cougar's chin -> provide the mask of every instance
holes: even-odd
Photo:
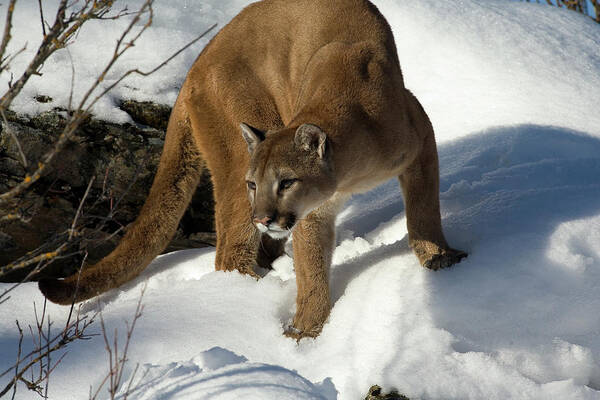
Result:
[[[281,239],[288,238],[291,233],[291,229],[285,229],[281,228],[278,224],[273,224],[268,227],[260,223],[255,225],[261,233],[269,235],[272,239]]]
[[[287,238],[290,236],[295,225],[295,217],[293,217],[287,221],[286,225],[289,228],[282,228],[279,223],[272,223],[267,226],[261,223],[255,223],[256,228],[263,234],[269,235],[271,238],[279,240]]]
[[[282,239],[287,238],[291,235],[291,230],[270,229],[268,229],[268,230],[264,232],[272,238],[275,239]]]

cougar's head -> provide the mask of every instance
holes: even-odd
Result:
[[[296,223],[322,204],[334,194],[336,187],[332,163],[331,148],[326,135],[319,127],[309,124],[302,125],[296,129],[287,129],[267,134],[248,125],[241,124],[242,135],[247,143],[251,158],[246,178],[248,197],[252,207],[252,221],[260,231],[278,239],[287,237]]]

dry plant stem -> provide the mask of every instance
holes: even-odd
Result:
[[[89,101],[92,94],[104,79],[104,78],[118,58],[122,56],[127,50],[133,46],[135,41],[150,25],[152,21],[152,0],[147,0],[134,17],[132,21],[118,40],[112,58],[107,64],[104,70],[88,90],[85,94],[80,103],[78,108],[70,119],[53,148],[44,155],[41,162],[38,162],[38,169],[30,175],[26,175],[23,181],[7,192],[0,195],[0,205],[20,194],[28,188],[41,177],[42,173],[46,167],[62,149],[67,142],[78,127],[89,114],[90,110],[96,102],[128,76],[134,73],[143,76],[148,76],[154,73],[163,67],[171,60],[203,37],[216,27],[216,23],[207,30],[184,46],[152,70],[145,72],[138,69],[132,69],[127,71],[118,79],[99,93],[96,97]],[[127,36],[146,11],[150,13],[147,23],[134,36],[132,40],[124,42]],[[2,109],[3,104],[0,98],[0,109]]]
[[[7,265],[0,268],[0,275],[3,275],[9,272],[19,269],[24,268],[37,263],[49,261],[57,257],[68,245],[68,243],[64,243],[53,251],[45,253],[39,255],[18,263],[12,263]]]
[[[65,0],[61,0],[57,10],[55,21],[43,39],[34,57],[22,75],[9,89],[0,99],[0,109],[8,109],[12,101],[32,75],[39,75],[39,70],[47,58],[56,51],[67,46],[69,41],[79,30],[86,21],[93,19],[104,19],[105,15],[111,10],[112,0],[86,0],[77,11],[71,13],[68,18],[66,15],[67,8],[72,5]],[[118,14],[113,18],[117,18],[123,14]]]
[[[34,348],[26,355],[22,355],[23,337],[21,328],[17,324],[20,334],[16,364],[0,374],[0,378],[14,371],[12,379],[0,392],[0,398],[11,391],[15,397],[18,382],[22,382],[29,388],[46,397],[49,384],[49,376],[63,358],[52,361],[51,354],[76,340],[90,338],[86,331],[95,317],[81,317],[78,310],[73,322],[73,302],[64,328],[58,335],[51,336],[52,323],[46,316],[46,302],[40,319],[35,310],[37,335],[33,334],[35,329],[30,326]],[[113,56],[101,74],[85,94],[76,110],[71,113],[61,134],[55,144],[37,163],[38,168],[14,188],[0,196],[0,204],[7,203],[23,193],[32,184],[39,179],[47,165],[51,162],[68,141],[78,127],[88,116],[92,106],[105,94],[123,80],[127,76],[134,73],[146,76],[154,73],[209,32],[214,26],[193,40],[151,71],[146,72],[135,69],[126,72],[122,77],[102,91],[97,97],[91,97],[118,58],[124,54],[150,25],[152,21],[152,0],[147,0],[134,16],[133,20],[121,36],[115,48]],[[5,122],[5,112],[31,76],[38,74],[42,65],[54,51],[65,47],[88,19],[114,19],[127,14],[123,11],[112,17],[107,17],[112,1],[86,0],[78,10],[67,16],[67,8],[78,4],[60,0],[54,24],[47,29],[44,21],[42,3],[38,0],[41,21],[44,38],[35,55],[22,75],[9,85],[9,89],[0,99],[0,112]],[[83,206],[92,185],[91,180],[69,228],[67,241],[52,251],[37,255],[30,253],[28,259],[20,263],[0,268],[0,275],[19,266],[38,265],[26,279],[49,263],[66,249],[67,243],[79,235],[79,220],[83,211]],[[123,352],[119,353],[115,335],[114,350],[109,374],[111,387],[110,392],[113,397],[121,385],[130,341],[137,319],[141,316],[142,308],[140,297],[133,322],[127,329],[127,338]],[[0,69],[7,67],[15,54],[11,56],[5,54],[11,36],[13,12],[16,0],[10,0],[2,42],[0,46]],[[148,22],[138,31],[131,36],[132,31],[145,13],[149,13]],[[127,387],[127,392],[131,389],[138,368],[137,365]],[[11,212],[12,214],[1,216],[0,220],[8,220],[16,218],[18,214]],[[0,305],[3,299],[12,288],[0,294]],[[23,164],[27,165],[27,160],[20,148]],[[31,379],[26,379],[24,374],[31,371]],[[13,134],[16,144],[20,146]],[[41,387],[45,384],[45,390]]]
[[[21,76],[0,99],[0,110],[7,110],[12,102],[32,75],[39,74],[39,70],[48,57],[57,50],[66,46],[69,40],[81,27],[89,19],[102,19],[110,9],[112,0],[94,1],[89,0],[76,12],[66,18],[67,0],[61,0],[56,16],[55,22],[45,36],[34,57],[25,71]],[[39,179],[45,167],[65,145],[70,137],[87,115],[82,109],[88,97],[86,97],[67,123],[57,142],[51,150],[44,155],[38,165],[38,169],[31,175],[26,175],[23,181],[14,188],[0,196],[0,204],[21,193],[33,183]],[[145,12],[152,0],[148,0],[137,13],[138,21],[140,15]],[[7,23],[3,42],[10,40],[10,27]],[[97,80],[90,90],[90,94],[100,82]],[[12,19],[12,12],[9,12],[8,18]],[[125,35],[130,31],[132,26],[123,34]],[[86,10],[92,5],[91,10]],[[116,61],[112,60],[110,65]],[[118,14],[117,17],[123,14]]]
[[[81,213],[83,205],[85,201],[88,196],[93,183],[95,180],[95,176],[93,176],[90,180],[87,187],[83,197],[79,204],[79,205],[74,218],[73,219],[69,233],[68,242],[72,239],[74,235],[76,235],[78,231],[76,229],[77,222]]]
[[[6,66],[5,62],[6,58],[4,55],[9,42],[11,38],[12,22],[14,7],[17,0],[10,0],[8,7],[5,23],[5,27],[2,40],[0,44],[0,73]]]
[[[147,369],[146,370],[139,380],[135,386],[133,384],[134,381],[136,376],[139,369],[139,363],[137,363],[132,373],[128,383],[127,387],[123,396],[122,400],[127,400],[128,396],[131,392],[132,391],[136,389],[139,384],[143,381],[149,372],[151,370]]]
[[[50,55],[60,47],[60,43],[58,37],[64,28],[65,18],[65,13],[67,5],[67,0],[61,0],[57,12],[55,21],[49,32],[44,38],[37,51],[36,54],[29,64],[25,71],[21,76],[0,99],[0,109],[7,110],[12,101],[32,75],[39,74],[39,68]],[[9,36],[8,40],[10,40],[10,28],[8,31]]]
[[[11,271],[27,267],[33,264],[50,261],[58,257],[69,245],[73,238],[79,235],[79,229],[77,229],[77,222],[81,213],[85,201],[89,195],[91,187],[96,177],[93,177],[89,182],[83,197],[79,204],[78,208],[74,217],[70,228],[68,237],[64,243],[54,250],[50,252],[46,252],[37,256],[29,258],[23,261],[9,264],[0,268],[0,276],[1,276]],[[33,272],[35,273],[39,272],[40,268],[36,268]],[[3,297],[4,293],[0,295],[0,299]],[[26,279],[32,275],[31,272]]]
[[[87,328],[93,323],[95,315],[90,318],[80,316],[78,311],[75,321],[68,321],[64,330],[52,337],[50,336],[51,321],[47,321],[48,330],[44,333],[45,305],[40,319],[36,311],[37,342],[36,335],[33,335],[34,349],[24,356],[19,356],[16,364],[0,374],[0,378],[4,376],[9,372],[15,370],[15,375],[0,393],[0,398],[10,391],[20,381],[24,382],[28,388],[35,390],[42,395],[40,385],[44,381],[48,382],[48,376],[62,360],[62,357],[52,365],[47,361],[50,361],[50,354],[65,347],[70,343],[76,340],[84,340],[92,337],[86,333]],[[37,377],[32,376],[32,381],[27,381],[23,375],[37,365],[39,365],[40,369]],[[22,350],[22,341],[20,341],[18,352],[20,354]],[[25,364],[21,362],[27,359],[31,360]],[[33,333],[33,328],[29,330]]]
[[[134,329],[137,321],[142,315],[143,309],[142,300],[148,283],[145,283],[142,288],[131,325],[127,324],[127,329],[124,347],[121,356],[119,356],[118,337],[117,329],[114,330],[114,335],[112,343],[109,339],[103,317],[100,312],[100,322],[106,350],[108,354],[109,368],[108,372],[92,396],[92,389],[90,388],[89,400],[96,400],[100,391],[108,381],[109,385],[108,389],[111,399],[115,399],[118,391],[121,385],[126,362],[128,361],[127,356]],[[137,363],[127,385],[127,388],[122,398],[125,400],[130,392],[136,388],[132,386],[136,374],[139,368]]]
[[[43,36],[46,36],[46,32],[44,19],[42,3],[42,0],[38,0],[38,4],[40,13],[40,18],[41,22],[42,32]]]
[[[21,157],[22,166],[26,169],[28,167],[28,163],[25,155],[22,149],[20,142],[15,134],[13,130],[10,126],[5,114],[5,110],[1,108],[0,109],[0,113],[2,118],[4,129],[8,132],[15,143]]]
[[[5,28],[0,46],[0,73],[9,65],[10,58],[4,56],[7,46],[11,39],[12,21],[16,0],[11,0],[9,4],[5,24]],[[9,133],[16,144],[22,159],[22,164],[24,168],[27,168],[28,164],[20,143],[9,125],[5,113],[5,108],[0,107],[0,112],[4,123],[4,127]]]
[[[15,220],[20,220],[24,222],[28,222],[27,221],[21,213],[17,211],[7,214],[0,217],[0,222],[10,221]]]
[[[10,287],[0,294],[0,304],[4,303],[6,301],[10,298],[8,295],[10,292],[23,283],[29,281],[30,278],[35,274],[42,270],[44,265],[43,264],[45,260],[39,260],[37,265],[24,279],[19,282],[16,283]],[[29,265],[33,264],[32,262],[31,264],[27,264]]]
[[[29,257],[23,261],[5,266],[0,268],[0,276],[7,271],[28,266],[37,263],[38,265],[31,271],[19,282],[13,285],[0,294],[0,305],[9,299],[8,294],[22,283],[30,280],[33,276],[39,272],[53,260],[60,258],[60,255],[69,243],[65,242],[55,250],[51,252],[47,252],[35,257],[31,257],[29,252]],[[73,220],[71,227],[68,232],[70,241],[74,237],[80,236],[79,231],[76,227],[77,218],[78,219],[85,201],[89,194],[90,188],[95,178],[92,178],[89,183],[85,193],[80,203],[76,214]],[[87,259],[88,254],[85,252],[79,270],[80,275],[81,270]],[[72,306],[67,322],[70,321],[72,310]],[[121,228],[116,231],[118,232],[123,228]]]
[[[17,360],[15,364],[15,379],[17,379],[18,374],[19,370],[19,366],[21,359],[22,345],[24,334],[23,336],[23,331],[19,324],[18,320],[15,320],[16,324],[19,334],[19,339],[17,355]],[[16,395],[16,384],[15,386],[14,384],[13,389],[12,399],[14,399]]]
[[[47,350],[49,350],[48,346],[46,346],[46,369],[45,374],[46,380],[45,378],[46,383],[45,386],[44,398],[47,398],[47,396],[49,381],[50,374],[58,364],[51,368],[51,353]],[[49,319],[48,318],[47,325],[47,329],[46,338],[49,338],[51,334],[51,324]],[[45,302],[44,307],[46,304],[46,300]]]
[[[92,178],[82,199],[79,204],[78,209],[70,227],[66,232],[62,232],[57,236],[67,236],[60,245],[56,245],[52,251],[47,251],[48,247],[52,245],[52,241],[46,243],[39,248],[28,253],[20,259],[10,264],[0,267],[0,276],[14,270],[27,267],[37,262],[38,264],[33,270],[29,272],[25,278],[0,294],[0,305],[8,299],[7,294],[22,283],[28,281],[36,274],[43,270],[50,262],[76,254],[81,254],[80,250],[67,254],[63,251],[69,247],[69,241],[74,242],[82,237],[82,229],[87,222],[83,222],[81,227],[77,225],[79,219],[81,219],[83,206],[90,192],[91,187],[95,178]],[[113,202],[111,197],[111,207],[107,216],[84,215],[85,218],[93,218],[101,221],[90,234],[93,236],[101,232],[107,222],[111,221],[119,223],[113,219],[113,215],[120,202],[129,192],[136,181],[141,170],[141,165],[139,165],[135,172],[133,179],[123,193]],[[105,177],[102,192],[90,207],[94,208],[98,203],[106,195],[106,180],[108,177],[108,168]],[[121,226],[107,237],[93,240],[98,241],[109,240],[123,230],[125,226]],[[84,253],[84,260],[80,266],[83,266],[87,257],[87,253]]]
[[[132,74],[137,74],[146,77],[156,72],[163,67],[174,58],[182,52],[184,51],[206,35],[218,25],[214,23],[212,26],[177,51],[153,69],[149,71],[145,72],[138,69],[131,69],[127,71],[118,79],[106,88],[98,95],[94,99],[86,108],[86,112],[102,97],[120,83],[123,79]],[[108,71],[108,69],[100,75],[103,77]],[[148,24],[141,29],[144,30],[150,25]],[[88,91],[87,96],[91,95],[91,91]],[[100,77],[96,85],[100,83],[101,79]],[[119,56],[123,53],[114,53]],[[130,44],[125,50],[132,46]],[[2,196],[0,196],[0,201],[2,200]]]
[[[81,226],[77,226],[80,218],[93,218],[101,221],[89,234],[93,236],[101,232],[107,222],[112,221],[118,223],[118,221],[113,220],[113,216],[116,209],[122,200],[130,191],[136,181],[141,170],[141,165],[139,165],[136,170],[133,178],[126,189],[113,201],[111,196],[111,207],[107,216],[99,216],[88,214],[83,214],[83,206],[90,193],[91,187],[96,177],[93,177],[90,181],[79,205],[70,227],[70,229],[57,235],[66,237],[63,242],[51,251],[46,251],[48,242],[43,246],[35,250],[29,252],[20,259],[10,264],[0,267],[0,276],[14,270],[27,267],[35,263],[39,264],[33,270],[29,272],[25,278],[0,294],[0,305],[8,299],[7,294],[22,283],[28,281],[36,274],[43,270],[49,263],[59,259],[82,253],[80,249],[72,253],[64,253],[64,250],[71,244],[82,237],[82,229],[88,223],[84,221]],[[93,209],[106,194],[106,181],[108,177],[108,170],[107,168],[101,193],[92,204]],[[105,241],[111,239],[125,228],[122,224],[121,226],[108,236],[100,239],[94,239],[94,241]],[[85,252],[83,261],[79,269],[84,265],[87,258],[87,252]],[[48,244],[52,246],[52,241]],[[41,254],[34,255],[36,252]],[[46,249],[42,248],[46,245]]]
[[[24,382],[28,389],[36,391],[42,396],[40,384],[45,380],[46,382],[46,392],[49,380],[49,376],[55,368],[59,365],[66,353],[61,356],[57,362],[52,365],[50,361],[50,354],[64,347],[69,343],[78,339],[88,339],[93,335],[86,335],[85,331],[92,322],[96,315],[86,321],[86,317],[80,317],[78,309],[76,320],[72,323],[71,320],[74,303],[71,304],[71,309],[67,322],[63,331],[51,339],[50,335],[51,321],[47,320],[48,329],[46,334],[43,330],[46,313],[46,302],[44,302],[44,308],[40,319],[36,310],[35,312],[37,335],[35,335],[31,326],[29,328],[34,345],[34,349],[24,357],[18,357],[17,363],[14,368],[16,369],[15,377],[5,388],[0,394],[1,398],[12,386],[14,394],[16,383],[19,381]],[[30,362],[20,369],[18,369],[18,362],[28,358],[32,358]],[[34,377],[32,366],[36,365],[39,366],[38,378]],[[31,381],[27,380],[23,376],[27,370],[31,370]],[[21,354],[22,339],[19,343],[18,353]],[[0,377],[4,376],[12,367],[11,368],[0,375]],[[46,363],[43,362],[45,357]]]

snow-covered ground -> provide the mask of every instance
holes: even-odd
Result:
[[[404,207],[395,181],[352,199],[338,220],[338,243],[331,275],[333,309],[320,337],[295,342],[281,335],[294,314],[295,284],[291,258],[284,257],[275,262],[275,270],[259,281],[234,273],[213,272],[213,249],[182,251],[157,258],[138,280],[84,305],[86,313],[101,308],[110,332],[116,326],[122,334],[133,314],[143,284],[147,281],[143,317],[138,321],[130,351],[130,369],[138,362],[150,372],[130,399],[360,399],[373,383],[396,389],[413,399],[600,399],[600,112],[600,26],[573,12],[531,3],[495,0],[434,1],[376,0],[394,31],[407,86],[419,97],[436,127],[441,165],[441,195],[445,232],[451,244],[470,253],[469,258],[450,269],[437,272],[422,269],[407,246]],[[146,70],[214,22],[223,25],[248,2],[236,0],[186,1],[157,1],[155,23],[106,82],[133,65]],[[99,338],[70,345],[66,358],[52,376],[49,393],[51,399],[86,399],[90,384],[96,388],[108,367],[103,340]],[[129,80],[99,104],[96,114],[121,121],[128,118],[114,106],[117,98],[132,97],[172,103],[186,72],[203,44],[191,49],[153,77]],[[14,107],[30,113],[67,103],[70,74],[69,56],[63,51],[45,65],[43,77],[34,77]],[[110,43],[125,23],[91,23],[70,49],[79,82],[85,87],[111,53]],[[0,370],[12,363],[18,339],[13,320],[18,317],[23,325],[33,323],[32,302],[43,303],[35,285],[22,285],[7,303],[0,306]],[[26,39],[31,47],[38,39],[37,24],[15,23],[15,47]],[[17,18],[38,21],[36,1],[24,2]],[[65,307],[48,306],[57,327],[66,319]],[[31,99],[36,93],[52,96],[55,103],[40,105]],[[37,398],[21,386],[17,399]]]

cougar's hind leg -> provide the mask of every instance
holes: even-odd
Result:
[[[410,244],[423,266],[435,270],[449,266],[459,262],[463,258],[467,256],[465,252],[453,249],[448,246],[442,230],[439,197],[439,172],[437,150],[432,126],[425,112],[418,101],[408,90],[407,95],[411,114],[412,128],[416,130],[422,142],[422,147],[419,154],[414,161],[399,178],[403,190],[407,219],[407,224]]]

